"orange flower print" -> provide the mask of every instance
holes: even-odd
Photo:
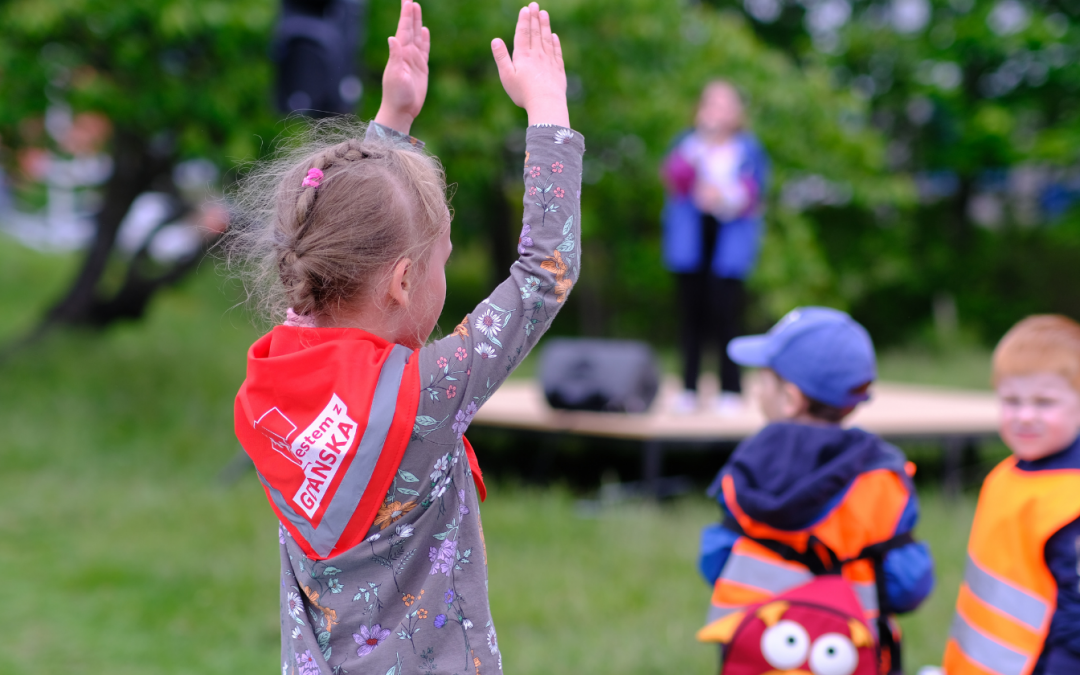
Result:
[[[380,530],[384,529],[391,524],[396,521],[415,508],[417,504],[414,500],[403,504],[396,500],[384,504],[379,510],[376,518],[373,524],[379,526]]]
[[[317,603],[320,596],[318,592],[313,592],[309,586],[302,587],[312,606],[319,610],[323,615],[325,623],[325,628],[327,633],[331,632],[334,625],[339,623],[336,610],[324,607]]]
[[[488,563],[486,548],[486,543],[482,523],[478,517],[476,521],[479,527],[479,533],[483,555],[483,560],[485,567]]]
[[[410,607],[414,603],[416,599],[412,594],[404,594],[402,599],[406,607]]]
[[[425,619],[428,617],[428,613],[426,609],[418,609],[417,612],[417,617],[420,619]]]
[[[554,291],[557,303],[564,302],[573,284],[571,279],[566,278],[566,272],[569,270],[567,264],[563,261],[561,252],[557,250],[553,252],[553,256],[548,258],[541,263],[541,268],[554,274],[555,280]]]
[[[454,330],[451,334],[459,336],[463,339],[468,337],[469,333],[467,324],[468,322],[468,315],[462,319],[462,320]]]
[[[526,151],[525,155],[525,159],[524,163],[526,167],[527,166],[529,161],[530,156],[530,152]]]

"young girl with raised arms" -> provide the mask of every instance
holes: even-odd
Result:
[[[523,229],[510,275],[445,338],[426,344],[446,299],[444,268],[451,251],[451,220],[441,165],[407,134],[425,99],[430,38],[417,3],[403,0],[397,34],[390,39],[381,108],[362,138],[314,127],[314,142],[253,171],[242,194],[249,208],[231,249],[255,265],[271,306],[288,319],[258,340],[248,352],[247,376],[235,401],[235,427],[280,522],[282,673],[499,673],[502,659],[489,607],[485,549],[478,504],[486,495],[475,455],[463,435],[477,411],[538,340],[564,302],[580,271],[579,204],[583,138],[569,127],[562,49],[546,12],[533,3],[519,12],[512,57],[500,38],[491,43],[500,78],[510,99],[528,112]]]

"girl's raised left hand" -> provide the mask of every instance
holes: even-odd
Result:
[[[389,48],[389,58],[383,76],[382,102],[374,121],[408,135],[413,121],[421,111],[426,95],[428,83],[428,60],[430,48],[430,31],[422,25],[421,6],[412,0],[402,0],[400,16],[396,34],[388,38]]]

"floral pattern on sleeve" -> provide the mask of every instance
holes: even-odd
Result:
[[[496,675],[502,671],[502,656],[488,601],[487,558],[477,494],[463,437],[479,409],[532,348],[565,303],[580,273],[580,191],[583,138],[571,129],[548,125],[529,127],[523,174],[523,213],[517,260],[504,281],[445,337],[420,350],[420,401],[410,444],[366,540],[352,549],[324,562],[307,559],[285,529],[280,527],[282,671],[284,675],[336,675],[346,673]],[[367,134],[420,146],[415,140],[372,123]]]

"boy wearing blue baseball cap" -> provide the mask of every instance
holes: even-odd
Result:
[[[707,625],[812,580],[815,574],[839,572],[851,585],[870,623],[878,622],[885,672],[900,671],[899,645],[887,616],[915,609],[929,594],[935,581],[929,549],[910,536],[918,517],[918,504],[911,479],[914,469],[899,449],[860,428],[841,428],[840,423],[862,402],[869,398],[869,387],[877,376],[873,343],[865,329],[844,312],[819,306],[794,309],[765,334],[736,338],[727,346],[730,357],[741,365],[763,369],[758,401],[770,424],[738,446],[709,489],[722,506],[722,523],[706,528],[702,536],[701,572],[714,587]]]

